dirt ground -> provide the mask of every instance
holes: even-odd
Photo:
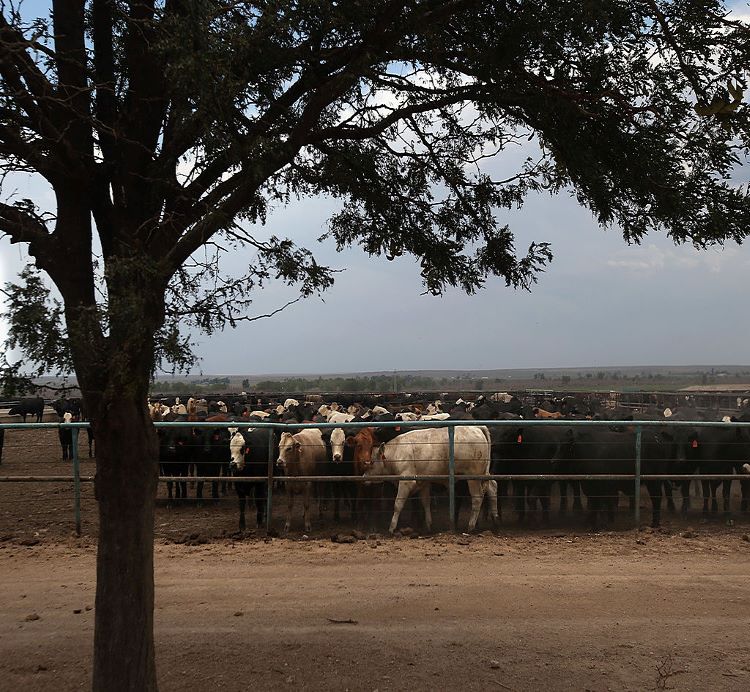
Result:
[[[224,498],[217,505],[158,507],[156,523],[156,625],[157,661],[161,690],[253,689],[364,690],[428,689],[571,690],[750,690],[750,589],[750,524],[741,516],[734,527],[701,523],[696,511],[685,522],[666,516],[663,530],[631,531],[627,515],[617,519],[617,531],[589,534],[580,515],[541,529],[513,528],[508,510],[500,534],[387,538],[377,534],[347,545],[331,542],[332,522],[318,520],[309,539],[296,530],[287,538],[265,538],[260,531],[237,537],[235,498]],[[72,496],[69,484],[0,484],[0,690],[74,690],[90,685],[93,627],[96,508],[87,485],[83,507],[83,537],[72,536]],[[8,434],[0,475],[65,473],[54,439]],[[93,463],[85,459],[82,473],[93,474]],[[643,513],[648,517],[648,499],[642,499]]]

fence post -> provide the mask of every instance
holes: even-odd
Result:
[[[72,459],[73,469],[74,491],[74,503],[75,525],[76,535],[80,537],[81,533],[80,493],[80,470],[78,450],[78,428],[71,429],[72,437]]]
[[[449,503],[450,523],[451,531],[456,533],[457,527],[455,513],[455,425],[450,425],[448,429],[449,451]]]
[[[267,494],[266,517],[266,527],[267,535],[272,531],[272,511],[273,489],[274,465],[274,428],[269,426],[268,433],[268,456],[267,479]]]
[[[638,529],[640,525],[640,496],[641,474],[641,452],[642,430],[642,426],[638,425],[636,428],[636,436],[635,477],[635,493],[634,514],[635,528]]]

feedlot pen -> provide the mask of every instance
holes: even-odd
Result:
[[[72,462],[62,460],[56,428],[6,430],[0,477],[32,478],[67,477],[72,481],[48,482],[0,482],[0,540],[30,540],[68,536],[75,532]],[[211,500],[211,482],[205,484],[202,504],[195,499],[195,482],[188,479],[188,498],[167,503],[166,482],[159,482],[155,529],[156,537],[175,542],[201,543],[236,535],[238,518],[236,493],[231,487],[217,500]],[[373,520],[353,522],[349,505],[342,501],[340,521],[333,520],[333,497],[329,494],[313,504],[311,537],[354,534],[359,539],[371,534],[386,534],[393,508],[395,484],[385,482],[383,501],[365,501],[363,515]],[[512,496],[501,495],[499,501],[501,511],[500,534],[540,534],[557,529],[587,533],[589,528],[585,509],[574,510],[572,490],[567,491],[568,511],[563,516],[559,511],[559,483],[552,490],[551,520],[548,524],[542,523],[541,510],[526,507],[526,520],[519,525]],[[733,481],[731,503],[735,527],[725,527],[721,511],[706,517],[701,513],[702,501],[700,482],[691,482],[691,508],[686,518],[679,513],[681,498],[679,491],[675,490],[676,513],[671,513],[663,506],[662,531],[677,531],[700,526],[742,534],[750,528],[750,515],[741,513],[739,483]],[[98,519],[93,483],[84,481],[80,486],[81,531],[83,536],[96,536]],[[432,496],[433,532],[450,531],[447,489],[433,485]],[[405,535],[417,535],[423,531],[423,511],[415,494],[402,513],[399,527]],[[633,529],[633,509],[621,494],[614,523],[602,527],[608,530]],[[277,535],[283,530],[286,507],[283,489],[274,489],[273,513],[271,519],[272,535]],[[81,429],[78,439],[81,477],[90,479],[95,473],[96,458],[89,458],[85,432]],[[297,497],[290,539],[304,538],[301,499]],[[641,488],[639,504],[643,526],[650,518],[650,502],[645,488]],[[459,531],[465,529],[470,510],[469,497],[464,497],[458,522]],[[248,511],[248,534],[266,535],[265,527],[255,531],[253,504],[250,496]],[[491,526],[483,510],[478,529],[487,531]]]

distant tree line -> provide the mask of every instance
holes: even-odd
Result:
[[[329,377],[305,378],[299,377],[276,380],[263,380],[256,383],[252,387],[255,391],[298,392],[386,392],[400,390],[431,390],[446,386],[452,381],[448,378],[435,378],[417,375],[402,375],[398,374],[355,377]]]
[[[162,393],[189,394],[201,392],[201,390],[212,391],[218,388],[228,388],[230,385],[230,377],[215,377],[211,378],[194,379],[189,381],[183,380],[154,381],[150,391]]]

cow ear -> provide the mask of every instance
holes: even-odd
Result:
[[[355,438],[354,436],[347,436],[345,440],[345,445],[348,447],[353,447],[356,445]]]
[[[294,445],[296,451],[299,451],[302,445],[301,444],[299,441],[296,441]]]

